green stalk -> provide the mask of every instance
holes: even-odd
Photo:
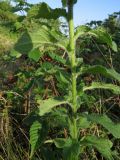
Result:
[[[73,134],[73,138],[76,139],[77,139],[77,131],[76,120],[77,104],[77,97],[76,82],[76,61],[75,48],[74,33],[74,28],[73,13],[73,0],[68,0],[68,15],[69,31],[69,45],[70,49],[71,61],[71,68],[72,76],[71,74],[72,84],[72,97],[73,113],[73,130],[74,128]]]

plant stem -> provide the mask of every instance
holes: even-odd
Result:
[[[69,45],[70,49],[71,61],[71,68],[72,76],[71,74],[72,84],[72,96],[73,112],[73,123],[74,133],[73,138],[75,138],[76,140],[77,136],[77,131],[76,120],[75,116],[77,111],[77,97],[76,82],[76,61],[75,48],[74,33],[74,29],[73,14],[73,0],[68,0],[68,15],[69,31]]]

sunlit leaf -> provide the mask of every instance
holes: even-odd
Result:
[[[87,34],[88,32],[88,31],[92,30],[88,27],[83,25],[78,27],[77,26],[76,30],[74,38],[75,38],[75,42],[80,36]]]
[[[88,34],[93,36],[97,38],[98,40],[99,41],[106,44],[112,49],[115,51],[116,50],[115,45],[115,43],[113,43],[111,35],[103,28],[99,27],[96,29],[90,30],[88,33]]]
[[[34,5],[29,11],[28,14],[28,18],[34,18],[39,19],[39,18],[54,19],[58,19],[60,17],[65,17],[66,19],[67,15],[66,10],[62,8],[51,9],[48,5],[49,4],[47,4],[43,2],[42,3]]]
[[[103,89],[112,91],[114,94],[120,94],[120,87],[116,85],[103,83],[99,82],[93,82],[90,86],[86,87],[83,88],[83,91],[91,90],[96,89]]]
[[[37,102],[39,105],[39,115],[42,116],[47,113],[51,112],[52,109],[57,106],[64,104],[68,104],[68,102],[61,98],[49,98],[51,99],[42,100],[38,100]]]
[[[33,29],[33,31],[27,31],[23,34],[15,45],[15,50],[21,53],[27,54],[33,50],[41,46],[41,45],[45,45],[46,44],[55,46],[65,49],[63,50],[67,50],[68,45],[68,41],[66,37],[59,32],[54,30],[55,31],[51,30],[45,26],[41,26],[41,27],[37,29]]]

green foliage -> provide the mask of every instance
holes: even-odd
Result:
[[[38,62],[40,58],[42,55],[42,53],[38,50],[40,49],[34,49],[36,50],[32,50],[31,53],[30,51],[28,57],[34,60],[34,61]]]
[[[59,32],[58,32],[53,29],[52,30],[46,27],[47,26],[42,26],[38,29],[39,28],[33,29],[32,33],[31,31],[29,31],[25,32],[18,41],[15,46],[15,48],[18,52],[22,53],[27,54],[31,51],[35,49],[40,47],[42,45],[46,45],[44,44],[51,45],[52,45],[63,48],[65,50],[67,50],[68,41],[65,36],[64,36]]]
[[[94,123],[97,123],[101,125],[105,128],[116,138],[120,138],[120,124],[119,123],[117,124],[113,122],[112,121],[110,118],[109,119],[107,115],[102,115],[92,114],[90,115],[91,114],[87,115],[88,119],[89,120]]]
[[[111,148],[112,148],[112,142],[104,137],[110,137],[107,135],[111,134],[118,139],[120,138],[120,124],[115,123],[105,115],[89,114],[89,112],[97,111],[102,113],[102,101],[100,105],[101,109],[97,108],[98,103],[94,103],[99,97],[101,93],[95,96],[94,92],[89,92],[89,90],[98,89],[104,89],[104,91],[101,100],[105,96],[106,90],[109,90],[116,94],[120,95],[120,87],[118,86],[120,81],[120,74],[113,69],[106,68],[101,65],[85,66],[84,62],[84,58],[79,57],[75,48],[80,42],[80,53],[82,49],[89,52],[94,52],[95,47],[92,41],[96,42],[98,47],[101,47],[105,52],[109,50],[112,51],[117,52],[117,48],[116,41],[114,42],[111,35],[107,31],[105,28],[101,27],[92,28],[85,26],[81,26],[74,29],[73,16],[73,7],[77,0],[62,0],[63,7],[67,7],[67,9],[60,8],[52,9],[46,3],[42,3],[35,5],[29,5],[26,1],[17,0],[18,5],[14,8],[6,5],[4,9],[0,5],[0,11],[2,19],[5,20],[9,19],[12,23],[10,28],[8,24],[1,29],[5,27],[9,28],[8,31],[16,32],[23,35],[17,37],[18,40],[10,54],[10,63],[17,63],[18,69],[12,76],[8,77],[5,88],[3,82],[3,90],[12,90],[12,93],[15,93],[15,97],[10,94],[5,95],[0,93],[0,100],[4,101],[5,97],[7,100],[4,105],[9,104],[13,107],[11,113],[17,117],[14,111],[18,106],[21,111],[19,121],[23,120],[23,115],[26,115],[32,110],[32,111],[28,116],[27,122],[30,126],[30,139],[31,151],[30,158],[37,159],[49,159],[48,155],[50,154],[50,159],[77,160],[82,157],[83,152],[86,147],[95,148],[95,153],[97,157],[97,150],[106,159],[113,160]],[[96,74],[107,77],[106,81],[110,78],[119,81],[115,84],[109,84],[101,82],[84,82],[84,75]],[[69,36],[62,33],[58,22],[60,17],[65,17],[69,25]],[[5,52],[9,52],[14,42],[6,36],[0,32],[2,39],[0,43],[6,49]],[[27,16],[18,16],[13,13],[19,10],[27,10]],[[94,126],[99,129],[99,124],[101,130],[98,138],[94,130]],[[7,50],[6,39],[13,43]],[[87,44],[91,44],[93,45],[88,47],[82,46],[82,41]],[[100,81],[99,77],[95,76],[95,81]],[[40,154],[35,153],[40,148]],[[23,110],[28,110],[25,114]],[[3,107],[3,101],[0,105]],[[87,112],[87,114],[83,114],[82,112]],[[2,65],[6,67],[6,63]],[[12,84],[8,84],[9,80]],[[90,135],[94,132],[94,136]],[[21,159],[26,159],[26,155],[24,158]],[[4,74],[2,75],[6,78]],[[114,143],[114,138],[112,140]]]
[[[6,35],[3,35],[3,33],[0,33],[0,54],[6,53],[10,51],[10,50],[13,46],[13,40],[9,39],[11,38]]]
[[[53,140],[53,141],[57,148],[64,148],[70,146],[72,143],[72,139],[68,138],[69,139],[61,138],[57,138]]]
[[[53,99],[39,100],[37,102],[39,105],[39,115],[42,116],[47,113],[51,112],[51,111],[53,108],[62,104],[67,104],[68,102],[61,98],[55,98]]]
[[[47,135],[48,131],[48,125],[45,123],[43,121],[41,125],[40,121],[36,120],[37,121],[34,121],[30,128],[30,139],[31,149],[30,158],[32,159],[36,150],[39,149],[39,148],[44,141]],[[42,130],[42,125],[44,125],[44,127]]]
[[[40,123],[41,122],[36,121],[31,125],[30,132],[30,139],[31,149],[31,153],[30,157],[32,157],[34,153],[34,151],[36,151],[38,147],[37,145],[39,141],[39,131],[42,127]]]
[[[72,17],[72,10],[73,4],[78,1],[67,1],[62,1],[63,6],[68,8],[68,16],[64,9],[51,9],[47,4],[43,3],[36,5],[32,7],[28,14],[28,18],[38,19],[41,18],[51,19],[56,19],[61,16],[68,17],[68,21],[70,29],[69,34],[71,39],[69,39],[60,32],[55,30],[54,28],[47,27],[42,25],[38,30],[33,28],[32,32],[29,30],[25,33],[21,37],[15,47],[16,50],[20,52],[29,54],[29,57],[34,59],[37,63],[41,56],[36,50],[38,51],[41,45],[53,45],[57,47],[61,48],[65,51],[68,52],[70,64],[71,74],[67,74],[63,71],[61,67],[56,67],[52,64],[48,62],[44,62],[34,75],[39,76],[43,76],[46,82],[51,80],[54,73],[56,73],[55,77],[60,84],[59,87],[60,88],[67,86],[67,89],[64,89],[65,97],[67,97],[68,101],[62,98],[53,96],[54,97],[43,100],[38,99],[37,103],[39,112],[38,113],[39,117],[45,116],[48,112],[51,120],[55,120],[58,125],[62,127],[67,127],[68,132],[68,139],[62,138],[58,138],[51,140],[46,141],[49,142],[53,142],[57,148],[61,148],[63,151],[63,156],[62,154],[63,159],[67,160],[77,160],[80,155],[80,146],[87,146],[96,148],[106,159],[111,160],[113,159],[111,150],[112,142],[107,139],[103,138],[98,138],[95,136],[88,136],[81,139],[79,134],[80,129],[90,128],[91,122],[97,123],[101,125],[105,128],[116,137],[119,138],[118,132],[119,132],[118,126],[114,126],[114,123],[106,116],[92,117],[91,115],[85,116],[81,115],[77,113],[77,106],[79,102],[77,99],[77,86],[76,79],[77,75],[76,70],[77,67],[82,66],[83,62],[79,59],[80,61],[76,63],[76,57],[74,49],[74,43],[79,37],[88,36],[94,38],[99,42],[104,45],[105,45],[117,52],[117,45],[113,42],[111,37],[104,28],[91,29],[85,26],[81,26],[76,29],[75,35],[74,36],[73,20],[69,18]],[[120,79],[119,74],[115,70],[106,68],[98,65],[99,66],[85,67],[81,68],[79,74],[91,73],[94,74],[100,74],[109,78],[113,78],[119,81]],[[83,91],[94,89],[107,89],[112,91],[116,94],[120,94],[120,88],[116,85],[98,82],[94,82],[89,86],[84,86]],[[63,64],[67,63],[61,59],[58,55],[47,53],[52,59],[62,63]],[[68,113],[62,111],[62,113],[59,109],[61,105],[65,105],[65,107],[72,106]],[[63,120],[60,118],[60,113],[64,115]],[[65,122],[63,126],[61,122]],[[81,140],[79,144],[79,139]]]
[[[91,29],[89,27],[85,26],[80,26],[78,27],[77,27],[74,38],[75,38],[75,42],[80,36],[83,36],[88,33]]]
[[[62,4],[63,7],[67,7],[69,2],[71,4],[76,4],[77,2],[77,0],[72,0],[68,2],[67,0],[61,0]]]
[[[77,122],[77,126],[79,129],[83,129],[88,128],[90,127],[91,123],[87,118],[87,117],[82,115],[78,115]]]
[[[17,58],[21,57],[21,53],[18,52],[14,50],[11,50],[10,55],[11,56]]]
[[[63,128],[65,127],[66,129],[68,126],[68,115],[67,111],[68,113],[67,108],[62,108],[64,107],[59,108],[61,107],[54,109],[56,108],[54,108],[51,113],[50,116],[52,120],[51,119],[52,124],[51,125],[59,126]]]
[[[63,8],[64,7],[68,6],[67,5],[67,1],[65,0],[61,0]]]
[[[118,50],[117,44],[113,41],[112,44],[112,48],[114,52],[117,52]]]
[[[11,23],[15,22],[17,18],[17,14],[16,16],[13,12],[12,14],[12,6],[9,2],[5,1],[1,1],[0,4],[0,19],[1,23],[0,26],[1,24],[6,26]]]
[[[66,60],[59,55],[54,53],[50,53],[52,52],[48,53],[48,54],[51,58],[57,62],[59,62],[65,65],[66,64]]]
[[[64,157],[64,160],[78,160],[78,159],[80,152],[80,146],[79,142],[73,140],[71,145],[65,148],[64,149],[63,153]]]
[[[57,148],[63,148],[63,159],[66,160],[74,160],[78,159],[78,158],[80,151],[80,144],[77,142],[69,138],[67,139],[61,138],[57,138],[53,140],[53,141]]]
[[[108,69],[100,65],[93,65],[95,66],[81,67],[81,69],[80,73],[82,74],[87,73],[96,74],[100,74],[106,77],[115,79],[116,80],[120,81],[120,74],[118,73],[113,69]]]
[[[99,41],[106,44],[112,49],[114,50],[112,51],[116,51],[117,49],[117,48],[115,44],[115,41],[113,44],[112,38],[108,32],[103,28],[99,28],[92,30],[88,33],[91,35],[97,38],[98,40]]]
[[[112,142],[104,138],[100,138],[95,136],[88,136],[84,138],[81,142],[82,144],[90,147],[94,147],[108,160],[113,160],[112,153],[111,149],[113,144],[112,143]]]
[[[56,69],[58,68],[55,68],[52,64],[48,62],[44,62],[41,66],[40,69],[39,67],[35,73],[35,76],[41,76],[42,75],[43,76],[52,75],[56,73]]]
[[[96,89],[103,89],[112,91],[114,94],[118,94],[119,96],[120,92],[120,87],[116,85],[112,84],[110,84],[99,82],[93,82],[90,86],[86,87],[83,88],[84,91]]]
[[[59,72],[59,76],[62,83],[66,84],[70,84],[68,79],[66,78],[65,73]]]
[[[87,26],[81,26],[77,27],[74,38],[75,38],[75,42],[79,37],[87,36],[91,36],[94,37],[101,43],[106,44],[115,52],[117,52],[117,47],[116,43],[112,40],[112,38],[108,32],[107,32],[105,28],[99,27],[101,28],[92,29]]]
[[[0,9],[6,11],[11,11],[12,7],[9,2],[5,1],[0,1]],[[1,14],[1,16],[2,16],[2,15]]]
[[[58,8],[54,9],[51,9],[47,4],[43,2],[43,3],[38,4],[33,6],[29,11],[28,14],[28,18],[34,18],[39,19],[39,18],[54,19],[58,19],[59,17],[63,17],[67,18],[67,14],[65,9]]]

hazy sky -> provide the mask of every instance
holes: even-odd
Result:
[[[78,0],[78,2],[75,6],[74,9],[74,13],[75,23],[76,25],[83,24],[84,24],[91,21],[92,20],[102,20],[108,17],[108,14],[113,14],[111,13],[120,11],[120,0]],[[59,7],[61,7],[61,0],[27,0],[28,2],[33,3],[45,2],[49,4],[52,8]]]

